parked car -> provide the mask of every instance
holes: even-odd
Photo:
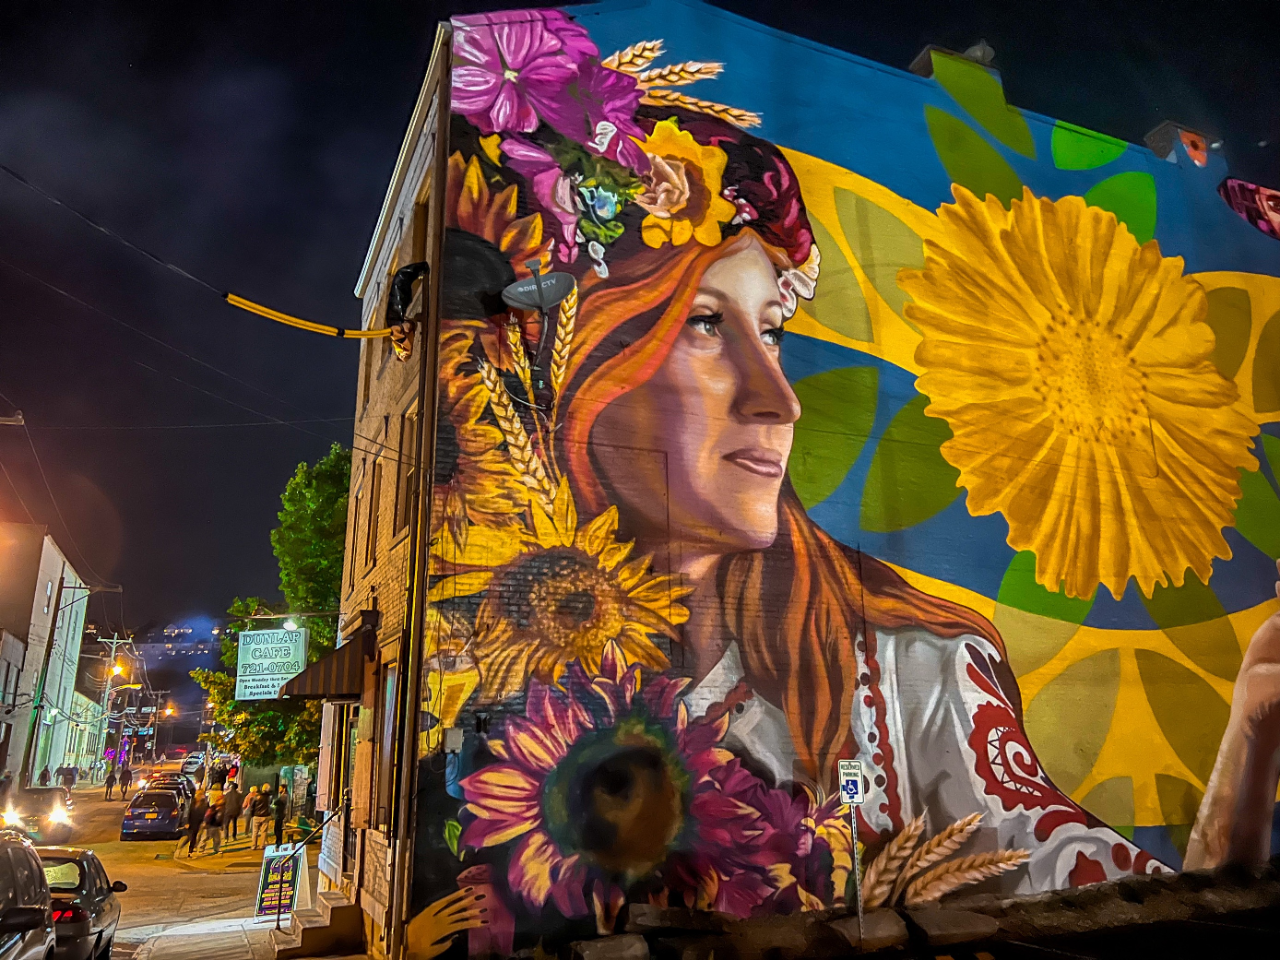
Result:
[[[181,761],[180,770],[182,774],[194,775],[204,764],[204,754],[193,754],[188,756]]]
[[[55,925],[52,914],[50,892],[35,848],[27,838],[17,831],[0,829],[0,960],[44,960],[53,955],[56,945]]]
[[[196,791],[196,787],[192,779],[184,775],[167,774],[155,777],[146,782],[146,789],[172,790],[180,795],[189,804],[194,797]]]
[[[147,789],[134,795],[125,811],[121,828],[121,840],[140,839],[171,839],[180,836],[185,828],[185,814],[187,806],[176,791]]]
[[[73,818],[74,806],[68,791],[61,787],[34,787],[11,792],[3,817],[5,827],[22,830],[32,839],[42,843],[65,843],[71,839],[73,832]]]
[[[78,847],[36,847],[52,899],[52,909],[57,943],[54,960],[110,960],[114,937],[121,913],[120,905],[116,895],[128,889],[123,881],[111,882],[98,857],[91,851]]]

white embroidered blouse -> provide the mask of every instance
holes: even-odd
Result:
[[[985,815],[965,854],[1000,849],[1026,849],[1031,859],[988,889],[1009,895],[1042,892],[1133,874],[1165,872],[1168,868],[1089,815],[1048,781],[997,678],[1000,654],[989,641],[969,634],[946,640],[921,629],[877,630],[870,646],[857,637],[858,686],[850,719],[865,777],[865,802],[859,809],[859,833],[864,841],[884,840],[901,830],[905,822],[923,813],[927,837],[975,811]],[[769,772],[778,784],[791,780],[796,755],[784,712],[757,695],[732,710],[725,745]],[[691,715],[697,718],[723,699],[745,675],[739,649],[732,643],[716,666],[685,698]]]

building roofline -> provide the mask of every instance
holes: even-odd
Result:
[[[447,21],[441,21],[438,26],[436,37],[420,91],[398,156],[371,241],[354,290],[356,298],[363,298],[371,279],[377,259],[383,243],[418,140],[428,116],[434,84],[443,81],[438,75],[445,45],[450,42],[452,30]]]

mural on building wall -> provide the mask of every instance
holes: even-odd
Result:
[[[1280,721],[1280,636],[1274,560],[1280,556],[1280,279],[1253,272],[1189,272],[1183,253],[1155,237],[1180,215],[1126,143],[1010,108],[989,69],[937,52],[931,81],[906,76],[917,153],[945,172],[950,194],[926,205],[860,173],[762,138],[764,116],[712,98],[712,80],[750,65],[669,58],[663,40],[638,38],[614,54],[569,15],[546,9],[456,19],[436,449],[413,947],[423,957],[443,952],[462,931],[470,954],[504,954],[547,937],[613,932],[625,902],[679,905],[748,917],[849,903],[854,855],[861,858],[867,904],[924,903],[961,888],[1027,893],[1266,854],[1276,782],[1266,747]],[[535,260],[577,282],[547,318],[506,309],[499,293]],[[868,800],[857,809],[857,844],[833,781],[840,758],[861,760]],[[461,752],[446,747],[445,729],[463,731]],[[1218,161],[1186,153],[1189,171]]]

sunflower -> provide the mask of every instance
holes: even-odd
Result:
[[[542,215],[537,213],[522,218],[518,217],[517,186],[509,185],[499,191],[492,191],[485,179],[478,156],[465,161],[459,151],[449,157],[446,190],[445,225],[469,232],[489,241],[505,255],[518,275],[528,275],[525,261],[536,258],[546,263],[551,238],[544,238]]]
[[[488,741],[498,760],[462,781],[468,820],[460,839],[461,847],[478,849],[514,843],[507,875],[508,886],[536,910],[550,902],[568,918],[588,915],[587,892],[594,889],[597,906],[622,898],[614,883],[628,884],[643,877],[690,906],[724,910],[743,917],[777,891],[768,848],[762,841],[774,832],[759,806],[752,803],[771,792],[720,745],[728,727],[727,715],[714,720],[691,720],[681,697],[689,679],[664,676],[647,678],[641,690],[639,663],[626,668],[619,646],[610,642],[602,653],[600,671],[585,671],[579,662],[569,665],[562,690],[531,682],[523,716],[507,720],[503,738]]]
[[[500,700],[523,690],[530,674],[547,684],[556,684],[568,663],[577,660],[590,670],[599,670],[604,646],[615,641],[630,661],[656,669],[668,668],[667,656],[652,642],[651,633],[675,639],[675,627],[688,619],[688,610],[676,601],[691,592],[669,576],[648,576],[651,557],[627,560],[634,544],[615,542],[619,514],[614,506],[581,528],[568,484],[562,480],[550,514],[534,501],[528,505],[534,529],[471,527],[466,545],[453,556],[440,557],[455,573],[436,582],[428,595],[433,602],[487,591],[476,620],[475,655],[481,669],[483,700]]]
[[[939,209],[939,239],[927,241],[925,267],[900,272],[899,285],[914,300],[905,310],[924,335],[915,357],[925,370],[917,385],[932,401],[926,413],[947,420],[953,434],[941,453],[958,471],[974,516],[1002,512],[1009,525],[1008,544],[1036,554],[1036,580],[1051,590],[1087,599],[1101,583],[1118,599],[1131,576],[1148,597],[1157,583],[1183,585],[1187,567],[1208,583],[1214,558],[1232,556],[1221,529],[1230,524],[1240,492],[1238,469],[1258,466],[1249,449],[1256,427],[1234,384],[1222,377],[1210,359],[1216,341],[1205,319],[1208,299],[1198,283],[1183,274],[1183,259],[1162,256],[1155,240],[1140,245],[1112,212],[1088,205],[1081,197],[1037,198],[1028,190],[1006,210],[994,197],[984,202],[957,185],[955,200]]]
[[[689,132],[680,130],[675,118],[658,122],[651,133],[640,145],[650,161],[651,169],[645,178],[645,188],[635,201],[648,213],[641,225],[641,238],[650,247],[660,247],[668,242],[676,246],[682,245],[692,238],[705,246],[713,246],[721,242],[721,225],[730,222],[737,212],[735,205],[721,196],[722,180],[728,157],[720,147],[700,145]]]
[[[473,343],[493,338],[492,326],[485,321],[446,321],[442,326],[440,346],[440,420],[431,519],[432,536],[444,557],[466,545],[469,524],[507,526],[521,522],[528,491],[503,447],[505,437],[497,424],[484,418],[489,396],[477,373],[466,373],[462,368],[470,360]]]

